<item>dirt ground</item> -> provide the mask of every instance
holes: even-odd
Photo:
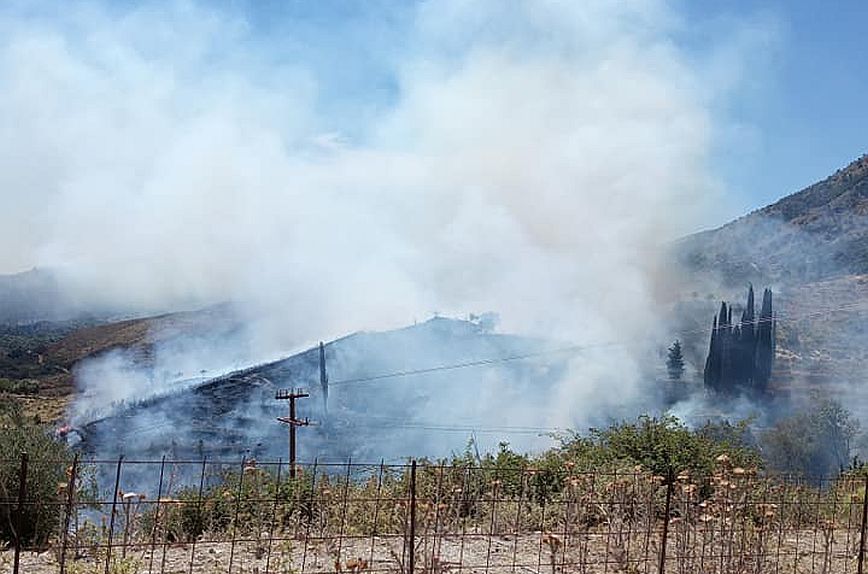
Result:
[[[265,574],[269,573],[318,574],[362,574],[366,572],[404,572],[406,564],[401,538],[364,537],[308,541],[301,539],[268,540],[265,536],[261,541],[213,542],[150,548],[113,548],[109,574],[219,574]],[[419,540],[415,555],[415,571],[436,574],[463,572],[478,574],[521,573],[525,574],[596,573],[657,573],[659,566],[658,542],[654,539],[633,541],[626,551],[601,535],[569,539],[537,533],[518,537],[465,534],[461,536],[448,536]],[[708,574],[783,572],[836,574],[855,573],[857,564],[856,546],[852,540],[837,540],[828,546],[819,545],[814,537],[806,533],[783,540],[759,560],[750,555],[750,549],[740,553],[690,552],[685,557],[674,539],[667,547],[666,572]],[[57,551],[21,553],[21,574],[54,574],[60,571]],[[106,559],[104,551],[74,559],[68,555],[66,570],[69,574],[105,574]],[[12,572],[13,552],[5,551],[0,556],[0,571]]]

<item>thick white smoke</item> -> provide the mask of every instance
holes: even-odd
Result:
[[[437,312],[498,311],[505,329],[578,342],[644,338],[655,332],[656,246],[690,229],[714,186],[706,164],[715,129],[703,77],[673,38],[678,22],[665,2],[448,1],[419,3],[410,18],[399,21],[411,43],[389,55],[394,88],[352,134],[333,133],[322,103],[338,95],[323,92],[313,66],[276,43],[257,43],[255,31],[238,14],[186,3],[128,9],[75,5],[58,17],[7,9],[0,22],[0,189],[5,207],[0,214],[0,271],[36,266],[57,269],[83,300],[159,309],[230,300],[240,301],[256,320],[254,348],[265,354],[351,331],[401,325]],[[620,403],[641,375],[632,349],[621,348],[582,357],[556,397],[552,423],[575,421],[599,405],[598,385],[618,383],[622,392],[606,394]]]

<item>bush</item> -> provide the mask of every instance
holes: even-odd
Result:
[[[858,422],[838,401],[814,397],[813,406],[809,409],[782,419],[762,435],[762,452],[770,467],[777,471],[817,478],[828,478],[845,469],[851,462],[851,443],[858,434],[859,428]]]
[[[473,467],[472,473],[465,478],[465,488],[474,500],[493,483],[498,484],[498,494],[516,497],[524,493],[528,500],[540,503],[551,501],[565,492],[567,483],[573,483],[587,472],[607,478],[643,473],[664,477],[686,471],[693,476],[709,478],[718,469],[721,454],[735,468],[758,470],[764,465],[746,424],[709,423],[698,429],[690,429],[672,415],[659,418],[641,416],[636,421],[617,423],[603,429],[592,429],[586,436],[572,431],[560,436],[561,445],[534,457],[518,454],[510,450],[508,443],[502,443],[496,455],[473,456],[469,445],[463,456],[451,459],[450,466]],[[475,514],[471,507],[467,514]]]
[[[156,507],[146,510],[142,517],[145,529],[150,531],[157,526],[165,530],[166,539],[172,542],[191,542],[206,533],[226,532],[236,529],[242,532],[261,534],[265,519],[279,527],[286,527],[302,520],[311,521],[319,518],[325,511],[322,507],[322,493],[314,493],[313,476],[300,472],[297,478],[282,477],[279,482],[272,471],[258,468],[253,460],[244,467],[243,476],[236,470],[223,471],[208,479],[209,484],[202,489],[201,496],[198,487],[192,486],[184,487],[176,493],[170,504],[162,508],[158,517]],[[318,487],[321,491],[327,483],[327,476],[321,476],[316,478]]]
[[[58,531],[61,516],[55,503],[66,487],[67,470],[73,458],[65,446],[54,440],[47,429],[27,421],[17,407],[0,417],[0,540],[8,544],[14,540],[17,523],[16,512],[20,481],[21,453],[26,452],[30,459],[26,479],[27,504],[24,508],[20,523],[20,537],[23,544],[30,546],[44,546],[52,535]]]
[[[749,442],[744,425],[707,425],[697,430],[690,429],[675,417],[665,416],[660,418],[641,416],[634,422],[623,422],[604,429],[592,429],[589,437],[574,435],[562,442],[561,453],[580,468],[597,469],[636,464],[658,476],[667,476],[670,472],[677,473],[685,470],[697,475],[709,475],[714,471],[716,458],[725,453],[736,466],[747,467],[758,467],[762,464],[758,453]]]

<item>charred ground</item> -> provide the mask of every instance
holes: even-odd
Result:
[[[405,456],[407,451],[445,454],[425,426],[437,422],[446,397],[478,397],[495,385],[499,394],[530,402],[561,378],[566,367],[564,357],[542,364],[527,360],[488,368],[482,383],[478,372],[436,371],[391,379],[379,379],[373,391],[364,379],[420,366],[413,359],[424,355],[430,366],[449,365],[469,357],[501,357],[545,350],[547,341],[492,333],[471,321],[436,318],[417,325],[392,331],[357,333],[329,343],[324,347],[331,381],[327,413],[319,380],[319,351],[316,347],[281,360],[240,370],[179,391],[120,406],[108,415],[81,426],[83,448],[107,457],[122,454],[151,457],[168,453],[177,457],[237,457],[242,455],[274,459],[286,456],[286,427],[275,420],[286,415],[286,404],[275,400],[276,389],[305,387],[311,396],[299,404],[299,415],[313,419],[315,424],[302,430],[299,454],[305,460],[335,461]],[[477,424],[486,416],[482,405],[469,401],[452,407]]]

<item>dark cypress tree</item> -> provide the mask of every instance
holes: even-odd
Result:
[[[765,289],[759,319],[756,315],[754,291],[750,284],[746,306],[737,325],[732,323],[733,308],[722,301],[718,314],[713,319],[712,334],[704,374],[704,380],[707,387],[717,391],[732,393],[748,389],[762,393],[766,390],[770,378],[774,354],[775,325],[772,308],[772,293],[770,289]]]
[[[747,305],[743,310],[738,324],[733,326],[732,347],[730,386],[734,388],[749,387],[752,379],[755,349],[754,342],[754,319],[753,292],[752,285],[749,289]]]
[[[704,374],[705,385],[716,391],[724,391],[727,384],[727,379],[731,366],[730,348],[731,330],[729,319],[731,315],[726,303],[722,302],[718,313],[713,320],[712,334],[709,349],[709,353]]]
[[[755,301],[754,290],[752,284],[749,284],[749,289],[748,294],[747,305],[745,311],[745,315],[746,319],[749,323],[753,323],[755,315]]]
[[[719,364],[718,319],[717,314],[713,318],[709,350],[704,370],[704,383],[706,387],[716,390],[719,390],[719,383],[720,371]]]
[[[725,392],[731,390],[732,382],[732,376],[734,369],[732,353],[733,349],[732,333],[731,314],[732,309],[725,304],[727,303],[722,303],[720,312],[719,323],[719,332],[720,374],[718,383],[719,389]]]
[[[740,361],[742,366],[742,372],[739,383],[743,386],[751,387],[753,383],[754,371],[754,359],[756,344],[755,300],[753,286],[749,285],[747,304],[742,316],[741,339],[740,349],[741,351]]]
[[[732,386],[737,387],[741,385],[746,375],[744,360],[745,351],[744,346],[744,328],[743,321],[741,320],[732,327],[732,337],[731,360],[732,368],[730,380]]]
[[[772,302],[772,292],[769,288],[764,291],[759,320],[757,321],[755,363],[753,387],[756,391],[763,392],[767,389],[771,374],[775,350],[774,334],[775,330]]]

